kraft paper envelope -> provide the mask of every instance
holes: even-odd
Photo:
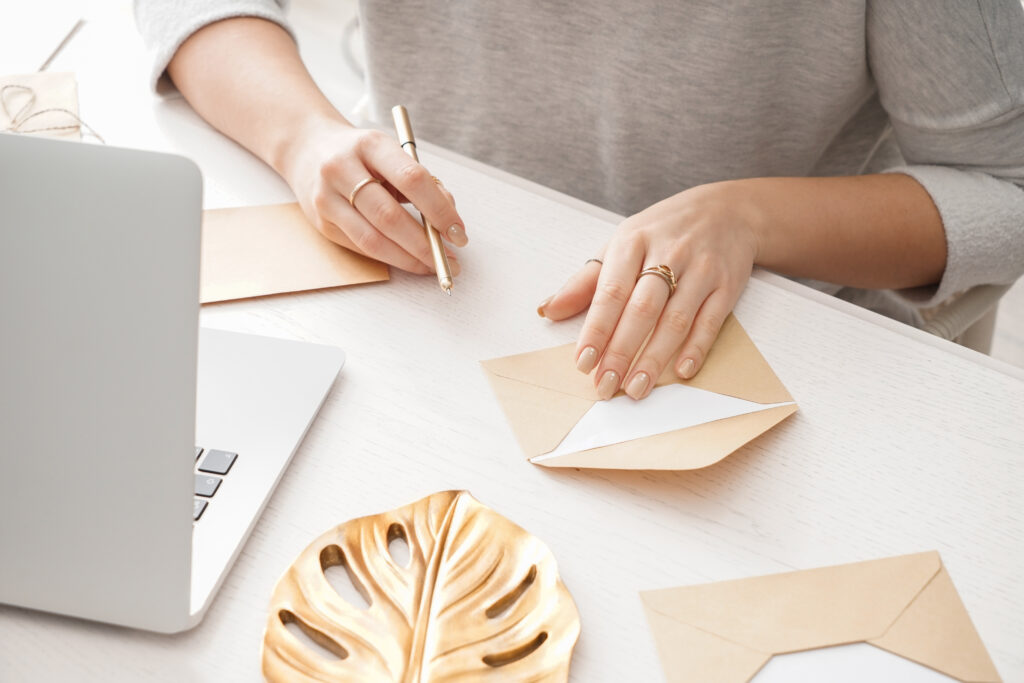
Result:
[[[549,467],[569,467],[619,469],[685,470],[705,467],[720,460],[798,410],[794,401],[736,319],[730,314],[698,375],[689,381],[679,380],[670,366],[663,371],[649,397],[637,402],[621,393],[607,401],[599,401],[591,378],[575,370],[575,345],[571,344],[482,362],[483,367],[522,448],[533,463]]]
[[[340,247],[322,235],[308,222],[297,203],[209,210],[203,212],[200,302],[206,303],[389,280],[387,265]]]
[[[0,76],[0,132],[12,131],[18,133],[72,140],[81,140],[81,134],[77,118],[78,110],[77,84],[73,74],[57,72],[40,72],[31,74]]]
[[[667,680],[673,683],[713,681],[717,683],[747,683],[774,655],[865,642],[964,682],[989,683],[1001,680],[937,552],[933,551],[838,566],[640,593]]]

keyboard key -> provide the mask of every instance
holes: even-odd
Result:
[[[222,480],[221,478],[209,475],[196,474],[194,481],[194,493],[199,496],[208,497],[212,497],[217,490]]]
[[[236,453],[212,449],[208,449],[198,467],[200,472],[204,472],[218,474],[226,474],[231,468],[237,457]]]
[[[193,513],[193,519],[197,520],[201,517],[208,505],[207,501],[198,498],[194,498]]]
[[[195,446],[195,460],[198,460],[203,451],[202,447]]]

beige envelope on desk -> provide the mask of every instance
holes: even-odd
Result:
[[[622,394],[607,401],[599,401],[591,378],[576,371],[572,344],[482,362],[485,371],[522,448],[533,463],[550,467],[679,470],[695,469],[713,464],[798,410],[794,401],[733,315],[729,316],[699,375],[688,381],[678,380],[671,367],[665,369],[648,398],[636,402]]]
[[[40,72],[20,75],[0,76],[0,132],[12,131],[18,133],[72,140],[81,140],[81,134],[77,117],[78,111],[77,85],[74,74],[62,72]]]
[[[207,303],[389,280],[386,264],[355,253],[328,240],[309,223],[297,203],[209,210],[203,212],[200,302]]]
[[[667,680],[673,683],[714,681],[718,683],[747,683],[774,655],[861,642],[865,642],[965,682],[988,683],[1001,680],[937,552],[933,551],[845,565],[640,593]]]

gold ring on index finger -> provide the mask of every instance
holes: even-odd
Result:
[[[358,192],[371,183],[381,183],[377,178],[371,176],[362,180],[356,184],[348,196],[348,200],[351,206],[355,208],[354,202]]]
[[[645,275],[656,275],[663,279],[670,288],[669,297],[673,294],[676,288],[677,284],[676,278],[673,271],[668,265],[660,264],[661,265],[644,268],[640,273],[637,279],[638,280]]]

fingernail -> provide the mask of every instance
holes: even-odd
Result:
[[[463,246],[468,243],[468,239],[462,226],[455,224],[448,228],[447,232],[450,239],[453,243],[459,246]]]
[[[602,400],[606,400],[612,397],[619,388],[619,375],[614,371],[609,370],[603,374],[597,387],[597,393]]]
[[[449,257],[449,266],[451,271],[454,276],[458,276],[461,272],[461,265],[453,258]]]
[[[577,369],[584,374],[589,374],[595,366],[597,361],[597,355],[596,350],[593,346],[588,346],[581,352],[577,360]]]
[[[693,359],[688,358],[678,365],[677,372],[683,379],[690,379],[694,375],[695,363]]]
[[[546,306],[550,303],[554,296],[550,296],[541,302],[537,308],[537,313],[541,318],[545,317],[545,310]]]
[[[628,384],[626,390],[627,395],[634,399],[639,399],[643,397],[648,386],[650,379],[649,375],[643,371],[635,375]]]

